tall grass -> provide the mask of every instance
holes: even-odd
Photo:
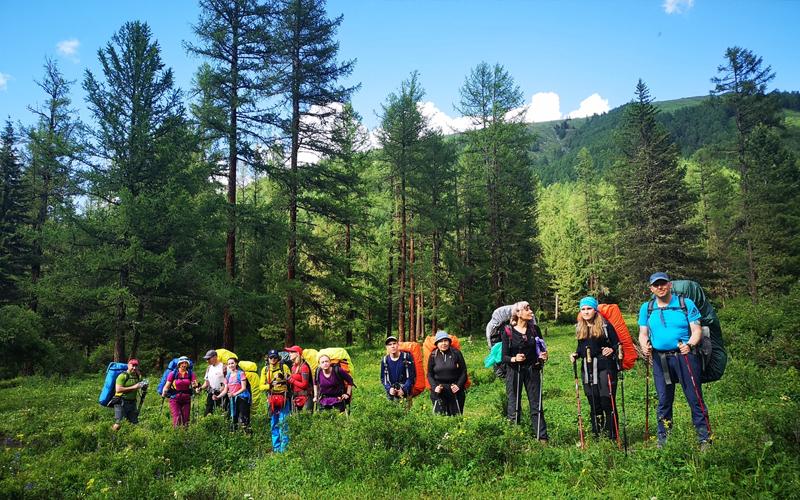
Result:
[[[657,450],[654,442],[643,442],[645,390],[643,368],[636,366],[624,379],[629,451],[627,456],[610,441],[589,439],[587,451],[578,449],[574,384],[568,354],[574,347],[573,328],[550,326],[547,339],[552,357],[545,369],[543,398],[551,440],[547,446],[536,441],[528,414],[524,425],[512,426],[501,415],[504,387],[481,362],[486,350],[483,338],[463,342],[472,381],[463,418],[433,417],[427,393],[418,397],[409,412],[385,399],[378,379],[382,349],[351,348],[358,383],[350,417],[337,414],[301,415],[290,418],[290,445],[286,454],[272,454],[264,405],[254,409],[254,436],[231,433],[221,415],[196,419],[188,429],[171,430],[166,407],[155,394],[147,396],[138,427],[125,424],[117,434],[110,431],[111,411],[96,404],[101,374],[64,379],[26,378],[4,383],[0,390],[0,498],[129,498],[267,498],[279,494],[297,497],[344,495],[355,497],[426,497],[533,496],[563,497],[792,496],[800,485],[800,428],[797,420],[800,382],[795,368],[764,368],[733,358],[723,380],[704,387],[715,443],[708,452],[699,452],[684,397],[676,394],[675,429],[664,450]],[[651,402],[651,436],[655,423],[654,398]]]

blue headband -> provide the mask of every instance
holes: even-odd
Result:
[[[585,306],[587,306],[591,307],[596,310],[598,309],[598,302],[596,298],[589,296],[585,296],[587,297],[582,298],[579,303],[579,308],[581,308]]]

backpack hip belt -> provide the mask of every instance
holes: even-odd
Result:
[[[672,385],[673,383],[670,374],[669,367],[667,361],[667,357],[676,357],[681,353],[677,350],[661,351],[653,349],[653,353],[657,356],[662,372],[663,377],[666,385]],[[678,370],[678,377],[680,383],[680,370]]]

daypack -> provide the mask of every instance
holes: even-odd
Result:
[[[415,342],[404,342],[406,349],[399,348],[400,361],[403,362],[406,378],[412,380],[412,385],[410,391],[410,397],[414,397],[424,391],[424,382],[420,379],[421,349],[419,344]],[[388,383],[389,377],[388,369],[389,355],[384,356],[382,365],[383,369],[381,376],[382,383]],[[412,346],[416,346],[416,350],[418,359],[413,356],[411,350],[415,348]]]
[[[599,304],[597,310],[601,317],[613,326],[616,332],[623,350],[623,358],[621,366],[622,370],[628,370],[634,367],[638,355],[631,336],[620,309],[617,304]],[[604,326],[604,332],[607,339],[608,337],[607,331]],[[580,318],[580,312],[577,317]]]
[[[100,405],[106,407],[116,392],[116,380],[119,375],[127,371],[127,363],[111,362],[107,367],[104,383],[99,396],[98,401]]]
[[[430,384],[427,378],[428,364],[431,353],[436,349],[437,349],[434,340],[434,336],[431,335],[426,337],[423,343],[423,358],[422,362],[424,371],[425,388],[430,389]],[[454,335],[450,335],[451,347],[461,350],[460,339]],[[467,373],[467,380],[465,384],[465,390],[471,386],[471,381],[468,371]]]
[[[696,282],[688,280],[677,280],[672,282],[672,292],[678,296],[680,309],[686,316],[688,323],[688,310],[685,304],[685,298],[692,299],[701,315],[700,321],[703,332],[701,343],[698,347],[702,365],[701,382],[706,383],[718,380],[723,376],[727,363],[728,358],[721,329],[721,325],[712,304],[711,304],[701,286]],[[647,319],[649,323],[650,316],[655,308],[655,299],[651,299],[648,303]]]
[[[168,365],[168,366],[163,373],[156,390],[160,396],[161,395],[166,384],[167,379],[170,373],[173,373],[173,379],[177,378],[178,370],[178,360],[181,358],[173,358]],[[193,371],[193,363],[190,359],[189,362],[188,376],[191,378]],[[177,393],[172,386],[168,392],[168,397],[172,397]]]

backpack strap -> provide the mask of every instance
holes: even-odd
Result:
[[[384,356],[383,363],[383,374],[384,384],[390,384],[389,375],[388,362],[389,356],[388,354]]]

